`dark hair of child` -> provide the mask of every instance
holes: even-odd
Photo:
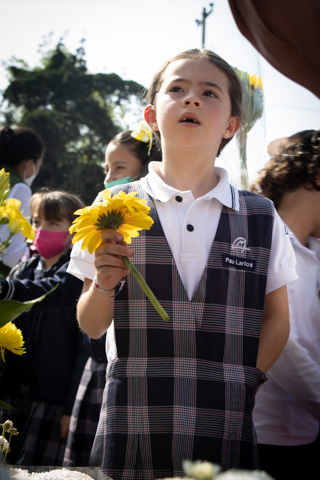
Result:
[[[5,125],[0,131],[0,163],[15,167],[23,161],[32,159],[36,161],[44,156],[45,149],[44,143],[38,133],[31,129],[26,127],[20,127],[13,129]]]
[[[30,204],[31,217],[36,212],[47,220],[61,220],[65,218],[69,220],[71,224],[76,217],[73,213],[77,210],[84,207],[84,204],[78,196],[61,190],[58,191],[43,189],[36,193],[31,197]]]
[[[320,173],[320,130],[304,130],[281,140],[270,160],[266,165],[259,173],[258,177],[253,183],[251,189],[253,192],[264,196],[272,200],[278,209],[283,195],[288,192],[293,192],[303,185],[307,188],[309,183],[311,189],[320,190],[320,188],[316,181]]]

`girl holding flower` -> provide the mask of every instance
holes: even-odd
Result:
[[[227,172],[215,166],[215,158],[238,130],[241,119],[241,88],[235,72],[222,58],[207,50],[189,50],[170,59],[154,77],[148,95],[149,104],[145,110],[145,119],[161,141],[162,163],[151,162],[148,175],[139,181],[111,189],[112,199],[106,191],[102,194],[101,216],[97,215],[98,206],[87,207],[74,226],[82,241],[73,248],[69,271],[84,278],[84,288],[78,304],[79,326],[91,337],[98,338],[107,331],[106,345],[108,360],[107,379],[92,460],[100,464],[103,472],[115,479],[150,479],[183,475],[182,460],[205,460],[220,464],[223,470],[231,468],[258,468],[252,416],[255,392],[265,380],[264,374],[278,357],[286,341],[289,329],[286,284],[296,277],[294,255],[279,218],[268,200],[248,192],[240,192],[228,184]],[[129,271],[127,256],[131,259],[169,316],[169,320],[164,322]],[[154,225],[144,225],[141,218],[143,206],[147,207]],[[137,239],[137,230],[148,228]],[[127,277],[126,285],[119,284],[123,276]],[[94,256],[83,251],[87,246]]]

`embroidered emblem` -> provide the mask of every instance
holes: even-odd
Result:
[[[246,251],[250,251],[250,248],[247,247],[247,240],[243,237],[237,237],[233,242],[231,248],[231,250],[237,250],[241,252],[239,253],[243,253]]]

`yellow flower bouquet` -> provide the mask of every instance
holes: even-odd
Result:
[[[21,203],[19,200],[12,198],[7,199],[10,189],[9,173],[5,172],[4,168],[0,170],[0,225],[4,225],[7,224],[9,229],[9,237],[4,241],[0,242],[0,258],[11,243],[11,238],[16,234],[20,232],[25,236],[28,241],[33,242],[35,235],[35,233],[30,223],[26,217],[24,217],[20,210]]]
[[[258,119],[261,118],[263,111],[263,97],[261,76],[252,75],[234,68],[235,71],[241,83],[243,96],[242,101],[242,112],[243,116],[240,128],[236,134],[238,140],[240,152],[241,183],[243,188],[248,188],[247,163],[247,137],[248,133],[252,128]]]
[[[91,206],[80,209],[74,213],[80,216],[75,219],[69,231],[75,234],[73,238],[73,243],[82,240],[82,250],[88,249],[91,254],[102,244],[101,230],[109,228],[115,230],[123,236],[124,240],[127,244],[131,244],[131,238],[139,236],[139,231],[146,229],[150,229],[153,223],[152,218],[148,215],[150,208],[146,205],[146,201],[135,197],[137,192],[131,192],[126,194],[122,191],[112,196],[110,190],[105,189],[102,194],[102,201]],[[168,315],[162,307],[143,278],[140,273],[127,257],[123,257],[124,262],[136,279],[155,308],[165,322],[169,319]]]

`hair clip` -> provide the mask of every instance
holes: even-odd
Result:
[[[141,141],[148,144],[149,146],[148,151],[148,155],[150,155],[152,146],[152,130],[146,122],[142,120],[137,124],[136,124],[132,130],[131,135],[135,140]]]

